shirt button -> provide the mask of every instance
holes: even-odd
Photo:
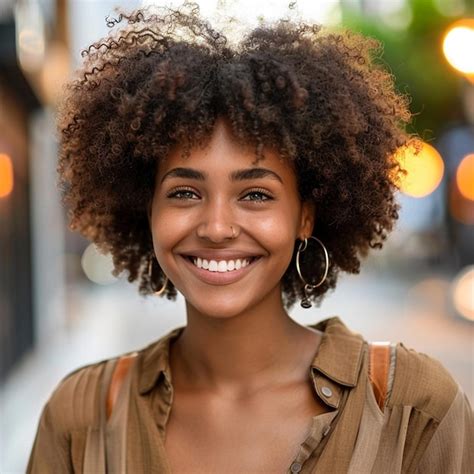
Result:
[[[301,471],[302,467],[301,463],[297,462],[293,462],[291,465],[290,469],[292,473],[297,473]]]
[[[321,390],[324,396],[327,397],[331,397],[332,395],[332,391],[329,387],[323,386]]]

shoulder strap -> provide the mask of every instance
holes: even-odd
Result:
[[[114,407],[117,400],[120,389],[127,374],[134,360],[137,355],[136,351],[135,353],[130,354],[119,357],[117,361],[113,371],[110,384],[108,390],[106,401],[106,415],[107,419],[109,419]]]
[[[388,342],[371,342],[369,345],[369,378],[371,382],[376,400],[379,407],[383,411],[388,394],[389,377],[391,366],[391,349],[392,345]]]

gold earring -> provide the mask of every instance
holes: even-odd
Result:
[[[327,250],[323,243],[317,238],[313,236],[309,236],[318,242],[322,246],[325,258],[325,271],[323,276],[321,280],[317,284],[313,285],[306,282],[301,273],[300,264],[300,253],[305,251],[307,247],[308,239],[306,238],[300,242],[296,257],[296,268],[299,276],[304,285],[303,289],[305,295],[301,302],[301,306],[304,308],[309,308],[312,306],[311,302],[309,298],[309,293],[321,285],[325,280],[327,276],[329,268],[329,259]]]
[[[153,293],[153,295],[158,296],[162,294],[165,290],[169,280],[168,279],[168,278],[165,274],[165,281],[161,289]],[[152,256],[149,261],[148,268],[148,275],[151,283],[152,279],[152,268],[153,256]]]

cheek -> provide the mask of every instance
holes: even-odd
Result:
[[[248,223],[247,227],[250,234],[254,236],[267,251],[274,256],[281,256],[282,259],[289,262],[293,252],[294,243],[297,237],[296,230],[295,210],[289,206],[281,206],[276,210],[267,214],[258,216]]]
[[[189,226],[186,219],[181,218],[179,214],[168,209],[162,208],[152,213],[152,230],[154,249],[159,261],[170,252],[176,243],[187,235],[189,235]]]
[[[281,248],[283,246],[288,245],[288,241],[292,239],[293,234],[293,229],[291,225],[289,227],[287,217],[283,214],[277,214],[264,217],[255,220],[254,224],[250,228],[253,233],[257,233],[262,242],[266,242],[269,247],[275,249]]]

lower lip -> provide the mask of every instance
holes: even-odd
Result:
[[[189,267],[193,274],[197,276],[202,281],[208,284],[215,285],[226,285],[237,282],[250,272],[261,257],[254,260],[246,266],[237,270],[222,272],[212,272],[195,266],[188,258],[181,256]]]

